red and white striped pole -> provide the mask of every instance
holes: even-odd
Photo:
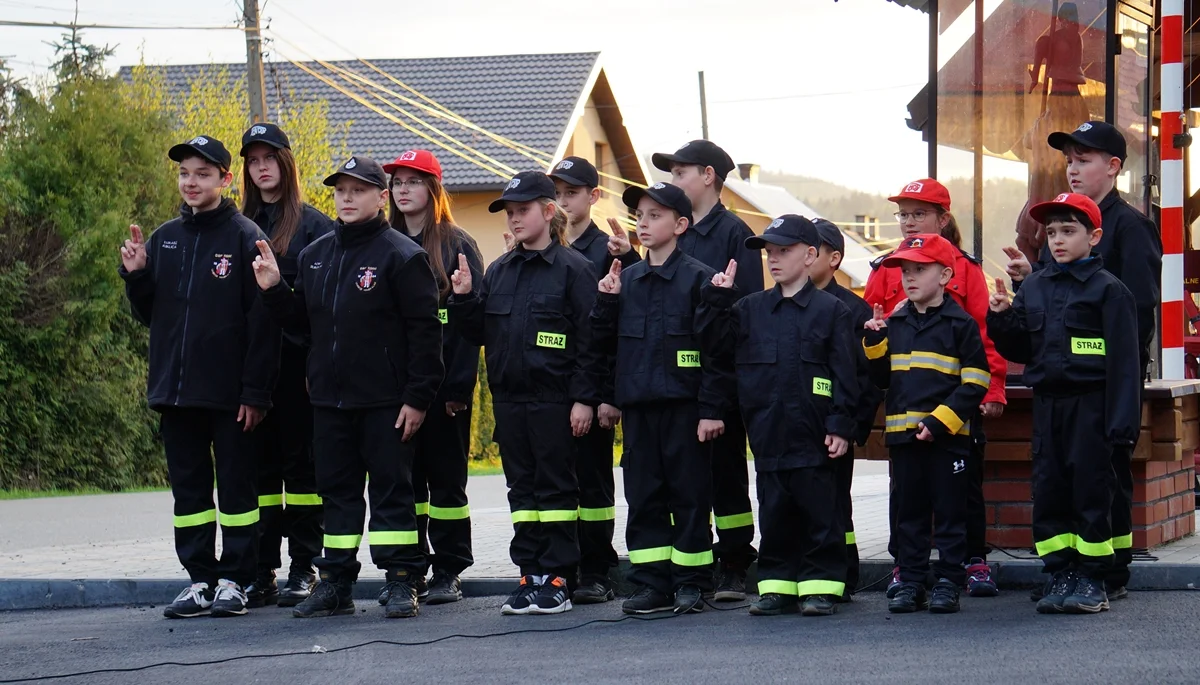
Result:
[[[1182,59],[1184,0],[1163,0],[1160,36],[1161,44],[1161,123],[1159,129],[1160,150],[1161,215],[1160,226],[1164,252],[1162,270],[1161,342],[1162,346],[1161,373],[1163,379],[1176,380],[1185,378],[1183,337],[1185,322],[1183,302],[1184,290],[1183,255],[1184,247],[1184,188],[1183,147],[1176,147],[1175,139],[1177,135],[1185,133],[1183,100],[1184,78]]]

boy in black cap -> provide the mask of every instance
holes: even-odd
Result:
[[[723,341],[735,352],[739,402],[755,460],[762,535],[758,568],[760,599],[751,605],[750,614],[767,615],[802,612],[806,616],[832,615],[846,590],[846,549],[835,463],[844,458],[858,429],[854,420],[859,391],[851,312],[835,297],[817,288],[809,273],[818,258],[819,232],[807,218],[786,214],[774,220],[762,236],[747,239],[746,247],[765,250],[768,266],[777,286],[739,299],[731,277],[718,273],[704,294],[710,305],[733,309]]]
[[[702,593],[712,587],[712,554],[709,521],[712,487],[710,453],[701,443],[714,441],[723,431],[733,385],[728,356],[715,355],[719,317],[728,315],[701,302],[700,291],[716,272],[677,249],[678,237],[688,230],[692,207],[681,188],[658,182],[646,189],[631,187],[622,195],[626,205],[636,209],[638,238],[647,251],[647,259],[623,271],[617,260],[599,284],[600,292],[591,316],[597,343],[605,354],[616,355],[616,399],[624,414],[625,427],[622,466],[628,511],[627,540],[634,592],[621,609],[634,615],[672,609],[677,613],[702,611]],[[736,273],[736,263],[730,260],[727,273],[731,279]]]
[[[609,570],[617,565],[617,556],[612,544],[615,520],[615,486],[613,476],[613,454],[614,428],[620,421],[620,410],[615,406],[612,371],[616,358],[605,358],[607,374],[602,388],[595,422],[586,435],[576,439],[576,469],[580,490],[580,582],[571,599],[577,604],[600,603],[610,600],[615,596],[608,580]],[[566,236],[571,245],[592,263],[597,274],[606,274],[613,260],[619,260],[623,266],[630,266],[642,258],[632,247],[628,235],[615,218],[608,219],[611,235],[607,236],[598,229],[591,216],[592,207],[600,198],[598,171],[590,162],[580,157],[568,157],[556,164],[550,174],[555,186],[557,202],[568,217]]]
[[[356,155],[323,181],[333,187],[338,216],[334,230],[302,251],[294,292],[283,283],[273,251],[265,240],[257,243],[262,256],[255,261],[255,274],[271,315],[289,332],[312,335],[307,375],[314,412],[314,452],[317,486],[324,505],[324,555],[314,561],[320,572],[320,582],[292,614],[299,618],[355,613],[352,591],[362,565],[357,560],[366,508],[363,497],[365,485],[370,497],[369,543],[373,561],[386,575],[386,618],[404,618],[418,615],[417,584],[423,579],[424,557],[419,546],[411,475],[415,453],[410,441],[421,425],[443,377],[438,291],[426,253],[410,239],[390,227],[382,211],[388,200],[388,178],[379,163]]]
[[[1046,139],[1050,146],[1063,152],[1067,161],[1067,178],[1072,193],[1084,195],[1097,204],[1102,215],[1103,235],[1094,251],[1104,257],[1104,268],[1121,281],[1133,295],[1137,309],[1136,316],[1142,377],[1147,373],[1150,357],[1150,349],[1156,329],[1156,310],[1159,305],[1163,247],[1158,227],[1145,215],[1125,201],[1115,187],[1117,176],[1121,173],[1127,154],[1126,140],[1118,129],[1102,120],[1082,123],[1074,132],[1054,132]],[[1113,467],[1118,477],[1112,512],[1116,564],[1107,581],[1111,600],[1125,598],[1132,553],[1132,493],[1133,483],[1130,463],[1133,446],[1129,450],[1113,449]],[[1016,290],[1031,272],[1054,264],[1048,243],[1043,246],[1037,265],[1032,266],[1021,252],[1012,246],[1004,249],[1010,260],[1007,269]]]
[[[816,287],[836,297],[849,309],[855,335],[855,359],[859,391],[859,401],[854,414],[856,425],[854,441],[859,446],[864,446],[870,434],[878,408],[884,394],[870,382],[869,366],[860,342],[865,334],[864,324],[872,318],[872,307],[851,290],[840,285],[835,277],[844,256],[845,240],[843,233],[834,223],[819,217],[812,221],[820,236],[820,247],[816,260],[809,270],[809,276]],[[841,599],[848,602],[859,581],[859,557],[854,530],[851,492],[854,468],[854,445],[850,444],[845,456],[834,462],[840,508],[844,525],[847,559],[846,592]]]
[[[707,140],[694,140],[683,145],[673,154],[657,153],[652,156],[654,167],[672,173],[672,183],[686,192],[693,209],[691,228],[679,238],[678,246],[681,251],[716,270],[724,269],[731,259],[741,264],[736,285],[743,296],[764,290],[760,253],[746,247],[745,239],[754,235],[747,225],[720,202],[720,195],[726,176],[736,165],[723,149]],[[713,447],[714,512],[718,538],[714,548],[719,561],[715,599],[719,601],[739,601],[744,600],[746,571],[757,555],[753,547],[754,523],[748,489],[748,467],[746,461],[746,434],[737,411],[733,411],[726,421],[726,431]]]
[[[254,243],[266,236],[221,193],[231,183],[230,156],[221,141],[206,135],[172,147],[167,156],[179,164],[178,186],[183,199],[179,217],[161,225],[145,243],[140,228],[133,225],[121,251],[121,273],[135,318],[150,327],[148,405],[161,413],[161,430],[173,494],[176,551],[192,582],[163,612],[169,618],[185,618],[208,614],[226,616],[247,614],[245,587],[254,580],[258,553],[258,506],[255,476],[257,445],[251,433],[269,408],[279,364],[279,334],[263,310],[253,278]],[[220,522],[224,546],[220,560],[215,557],[216,527]],[[220,511],[213,504],[214,459]]]
[[[484,346],[495,421],[514,529],[509,555],[523,574],[518,586],[502,606],[502,614],[558,614],[573,609],[570,595],[581,556],[577,538],[580,498],[574,463],[574,440],[590,432],[598,403],[600,362],[593,350],[588,316],[595,299],[597,275],[588,259],[565,245],[565,216],[556,205],[554,183],[542,172],[528,171],[513,176],[502,195],[489,206],[491,213],[506,211],[508,228],[518,245],[490,265],[476,290],[464,255],[451,279],[454,292],[447,305],[459,324],[459,331],[470,343]]]

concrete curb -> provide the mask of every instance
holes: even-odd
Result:
[[[186,578],[172,579],[76,579],[0,579],[0,611],[128,606],[162,606],[170,602],[188,582]],[[1200,590],[1200,565],[1150,562],[1134,562],[1130,590]],[[1040,560],[992,560],[993,575],[1002,589],[1016,590],[1032,587],[1044,582]],[[465,578],[462,582],[463,595],[475,597],[508,595],[517,582],[517,578]],[[891,563],[885,560],[864,560],[861,564],[860,592],[883,591],[891,574]],[[364,601],[374,600],[383,586],[382,578],[360,580],[355,587],[355,598]],[[624,580],[629,570],[628,560],[623,558],[611,577],[620,592],[628,593],[630,587]],[[751,567],[747,585],[753,590],[756,569]]]

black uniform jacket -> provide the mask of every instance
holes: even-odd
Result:
[[[285,252],[276,251],[275,255],[283,280],[289,287],[293,287],[299,267],[299,254],[310,244],[333,230],[334,221],[312,206],[304,203],[302,209],[299,226],[289,242]],[[282,213],[278,203],[264,203],[252,219],[264,232],[269,239],[274,238],[277,230],[277,223]],[[311,342],[308,337],[284,333],[284,339],[294,345],[307,347]]]
[[[854,338],[854,352],[858,383],[859,396],[854,415],[856,426],[853,440],[860,446],[865,445],[873,426],[879,405],[883,400],[883,392],[871,382],[869,364],[863,349],[862,340],[866,333],[863,325],[873,317],[873,309],[861,296],[831,280],[824,291],[834,296],[849,309]]]

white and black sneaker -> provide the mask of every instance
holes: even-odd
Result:
[[[567,582],[564,578],[554,575],[549,575],[534,596],[529,613],[534,614],[555,614],[567,612],[573,609]]]
[[[248,598],[241,586],[229,579],[220,579],[214,599],[211,606],[211,615],[217,617],[240,616],[248,613]]]
[[[533,598],[540,588],[540,580],[538,576],[527,575],[522,577],[518,586],[505,602],[502,608],[502,615],[523,615],[531,613]]]
[[[214,594],[207,583],[199,582],[193,584],[181,592],[172,603],[164,608],[164,616],[168,618],[190,618],[208,615],[212,607]]]

